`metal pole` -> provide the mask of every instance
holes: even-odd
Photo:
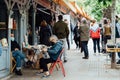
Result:
[[[23,10],[20,10],[21,17],[20,18],[20,42],[19,40],[21,49],[22,52],[22,45],[23,39],[23,35],[24,23],[24,14]]]
[[[114,44],[116,44],[116,40],[115,35],[116,31],[115,30],[115,10],[116,0],[113,0],[112,3],[112,14],[111,12],[112,18],[112,37],[111,35],[113,43]],[[112,54],[111,65],[111,69],[112,67],[114,69],[116,66],[116,56],[115,52],[113,53]]]
[[[36,9],[33,8],[32,19],[32,28],[33,36],[32,34],[33,38],[32,36],[33,42],[32,41],[33,44],[37,43],[35,39],[36,39],[35,30],[36,17]]]
[[[9,43],[8,48],[8,53],[11,53],[11,38],[10,40],[11,35],[10,37],[11,32],[11,28],[8,27],[8,45]],[[10,26],[9,21],[13,12],[11,11],[13,10],[8,10],[8,26],[9,24]],[[8,65],[10,68],[10,61]],[[9,56],[9,58],[10,58],[10,57]]]

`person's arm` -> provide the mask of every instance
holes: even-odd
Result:
[[[20,46],[15,40],[16,44],[16,48],[14,48],[20,50]]]
[[[68,38],[69,34],[69,29],[67,25],[66,26],[66,35]]]
[[[58,44],[54,45],[54,46],[47,50],[49,54],[56,54],[61,50],[62,46],[63,45]]]
[[[56,30],[55,27],[56,29],[56,24],[54,24],[53,29],[53,34],[56,34]]]

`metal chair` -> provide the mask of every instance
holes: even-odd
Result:
[[[61,61],[61,57],[64,51],[64,48],[63,48],[60,53],[56,61],[52,63],[49,70],[49,71],[51,75],[53,71],[56,66],[59,65],[59,66],[62,70],[62,72],[65,78],[65,71],[62,60]]]

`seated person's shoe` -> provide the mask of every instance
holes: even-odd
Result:
[[[20,75],[21,77],[22,73],[21,70],[16,70],[15,73],[16,75]]]
[[[36,72],[36,75],[40,75],[44,73],[45,72]]]
[[[29,65],[33,64],[33,62],[31,61],[27,61],[26,64]]]
[[[41,77],[43,78],[47,78],[51,76],[49,75],[45,75],[45,74]]]

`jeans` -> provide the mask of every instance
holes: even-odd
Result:
[[[105,37],[104,35],[104,43],[107,44],[108,39],[111,39],[111,36],[110,35],[106,35]]]
[[[96,45],[98,49],[99,54],[100,52],[100,38],[95,38],[97,39],[92,39],[93,41],[93,45],[94,53],[96,53]]]
[[[81,46],[80,37],[74,37],[75,45],[76,43],[76,48],[80,48]]]
[[[62,39],[59,40],[63,42],[64,51],[63,56],[63,60],[67,60],[67,51],[66,53],[67,49],[67,43],[66,38]]]
[[[13,56],[16,60],[16,67],[21,67],[22,63],[23,62],[21,61],[25,59],[25,55],[20,51],[18,50],[14,51],[12,53]]]
[[[87,57],[89,57],[88,48],[87,43],[88,45],[88,41],[81,41],[82,48],[84,52],[84,56]]]

